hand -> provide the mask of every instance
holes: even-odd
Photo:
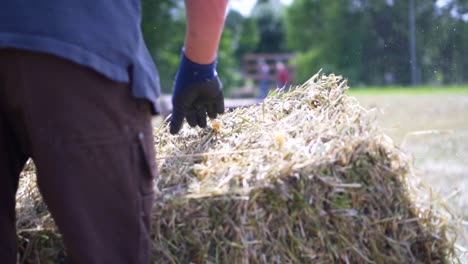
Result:
[[[177,134],[182,127],[185,117],[188,123],[191,127],[199,126],[203,128],[207,126],[207,116],[211,118],[215,118],[220,114],[224,112],[224,99],[222,85],[216,73],[216,62],[202,65],[191,61],[182,52],[182,57],[176,77],[172,99],[173,108],[170,123],[170,134]]]

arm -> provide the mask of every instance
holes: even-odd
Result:
[[[170,134],[177,134],[181,128],[185,118],[189,125],[193,127],[198,126],[203,127],[207,126],[207,117],[214,118],[219,114],[224,113],[224,98],[222,89],[222,85],[217,75],[216,68],[216,61],[218,48],[224,25],[225,16],[228,0],[185,0],[187,17],[187,28],[185,42],[185,46],[182,52],[178,71],[175,79],[172,100],[173,107],[170,125]]]
[[[194,62],[201,64],[207,64],[211,63],[215,60],[221,35],[224,25],[226,11],[228,0],[185,0],[187,19],[187,29],[185,41],[185,53],[188,58]]]

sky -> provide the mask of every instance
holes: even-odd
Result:
[[[243,15],[245,16],[249,15],[252,9],[256,3],[256,0],[232,0],[230,1],[229,2],[230,8],[234,9],[238,11]],[[288,5],[294,0],[281,0],[282,3]]]

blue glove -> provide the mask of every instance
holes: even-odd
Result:
[[[216,70],[216,61],[210,64],[198,64],[188,59],[183,50],[179,67],[175,80],[174,89],[172,99],[173,108],[170,123],[170,134],[177,134],[183,125],[184,118],[186,118],[188,123],[191,127],[199,126],[203,128],[207,126],[207,115],[211,118],[215,118],[220,114],[224,112],[224,99],[222,85],[218,77]]]

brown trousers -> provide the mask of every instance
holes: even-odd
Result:
[[[15,194],[17,190],[19,175],[27,159],[31,157],[36,164],[39,189],[63,237],[69,262],[86,264],[97,263],[148,263],[151,257],[150,222],[150,213],[153,201],[153,180],[156,175],[155,155],[152,135],[150,106],[147,101],[133,98],[128,84],[114,82],[89,69],[51,55],[10,49],[0,49],[0,263],[16,264],[17,251],[15,223]]]

